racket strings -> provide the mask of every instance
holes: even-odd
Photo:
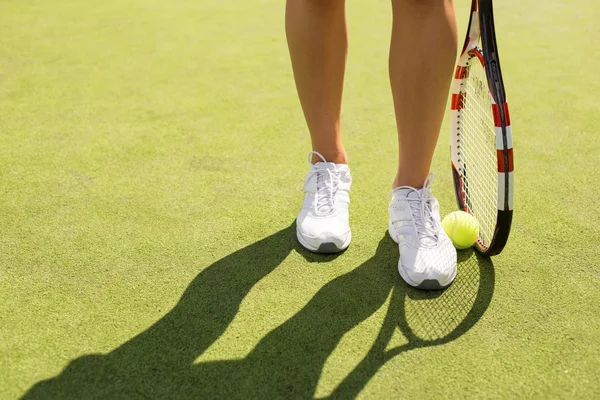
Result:
[[[497,156],[495,126],[492,110],[492,104],[484,68],[477,57],[473,57],[467,65],[468,73],[461,88],[463,106],[459,113],[459,133],[460,171],[463,176],[463,190],[466,205],[471,213],[477,218],[480,224],[480,241],[486,246],[490,246],[495,230],[497,217],[498,191]]]

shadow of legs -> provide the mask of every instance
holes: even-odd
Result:
[[[176,306],[153,326],[106,355],[90,355],[76,359],[57,377],[34,385],[24,398],[184,398],[312,398],[325,362],[345,334],[380,308],[393,287],[394,292],[388,313],[378,339],[368,355],[334,392],[334,396],[353,397],[363,389],[372,377],[386,361],[407,350],[444,343],[456,338],[473,326],[487,308],[493,292],[493,268],[491,263],[475,256],[462,261],[459,278],[446,292],[431,293],[421,292],[400,283],[396,268],[398,254],[396,246],[387,235],[380,241],[376,254],[360,266],[326,284],[297,314],[265,336],[245,359],[193,363],[225,330],[237,313],[240,303],[255,284],[279,265],[294,248],[309,261],[334,258],[310,255],[297,245],[292,226],[216,262],[201,272],[189,286]],[[467,315],[458,324],[440,327],[449,331],[442,337],[433,337],[426,318],[422,321],[417,316],[435,315],[432,311],[418,312],[420,305],[429,306],[428,301],[438,302],[438,309],[448,313],[457,310]],[[397,325],[407,337],[409,344],[385,351],[386,346]],[[467,307],[459,307],[457,302],[467,297],[461,291],[475,275],[479,280],[474,285],[474,301]],[[480,271],[474,275],[465,273],[467,267]]]
[[[237,398],[312,398],[326,360],[345,334],[380,308],[387,298],[396,278],[397,249],[392,240],[386,236],[380,241],[376,254],[360,266],[326,284],[302,309],[286,322],[266,335],[243,360],[205,362],[194,365],[192,377],[196,382],[192,397],[228,399]]]
[[[146,394],[153,398],[159,392],[166,376],[176,379],[174,372],[190,368],[195,359],[205,351],[225,330],[237,313],[240,303],[255,284],[278,266],[297,245],[295,235],[295,224],[287,228],[238,251],[216,262],[203,270],[190,284],[175,307],[146,331],[133,338],[106,355],[87,355],[72,361],[58,377],[35,384],[23,398],[112,398],[116,395],[124,397]]]

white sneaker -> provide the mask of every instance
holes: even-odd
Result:
[[[433,180],[433,173],[426,178],[422,190],[406,186],[398,187],[392,191],[392,199],[389,209],[389,233],[392,238],[399,246],[400,257],[398,265],[398,269],[401,276],[409,285],[422,289],[434,290],[444,288],[450,285],[456,276],[457,268],[457,253],[449,238],[441,226],[439,211],[439,203],[430,191],[431,184]]]
[[[310,164],[313,153],[324,161],[312,165],[306,177],[303,189],[305,193],[304,201],[296,222],[297,240],[309,251],[320,253],[334,253],[344,251],[351,242],[351,233],[349,225],[349,214],[348,209],[350,201],[349,194],[352,181],[350,170],[347,164],[336,164],[327,162],[323,156],[317,152],[310,152],[307,158]]]

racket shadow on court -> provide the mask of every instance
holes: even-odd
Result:
[[[312,255],[296,243],[294,225],[227,256],[204,269],[190,284],[175,307],[149,328],[106,354],[92,354],[75,359],[56,377],[37,383],[24,395],[24,399],[53,398],[69,399],[104,398],[313,398],[325,363],[344,335],[381,308],[393,290],[390,309],[375,344],[367,356],[333,393],[342,397],[350,397],[360,392],[385,361],[411,349],[444,343],[462,335],[483,315],[493,292],[493,270],[490,263],[477,264],[481,272],[477,288],[465,288],[476,292],[472,309],[466,312],[465,322],[459,322],[450,335],[431,340],[437,333],[436,325],[409,325],[413,310],[402,303],[403,299],[417,302],[442,299],[445,293],[426,293],[413,290],[401,282],[396,270],[397,248],[387,234],[380,242],[374,255],[356,268],[324,285],[303,308],[285,322],[264,336],[246,356],[240,359],[195,362],[199,357],[223,334],[237,313],[242,301],[255,284],[279,266],[292,250],[301,254],[309,263],[328,262],[337,256]],[[397,325],[408,336],[409,346],[385,351],[385,345]],[[460,289],[468,277],[464,276],[451,287]],[[450,315],[456,305],[449,303],[444,305]],[[403,313],[408,317],[403,320],[394,317]],[[416,332],[414,339],[408,332]],[[297,284],[302,285],[301,275]]]
[[[409,351],[416,351],[422,348],[443,345],[460,337],[473,327],[481,318],[491,303],[495,284],[495,276],[494,267],[491,259],[470,249],[458,252],[458,274],[453,284],[444,291],[421,291],[400,283],[393,288],[389,307],[380,331],[370,351],[346,378],[332,392],[331,397],[353,398],[359,393],[382,366],[391,360]],[[400,345],[390,346],[394,333],[400,333],[406,342]]]

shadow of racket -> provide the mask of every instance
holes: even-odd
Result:
[[[473,327],[486,311],[493,296],[495,276],[492,260],[472,250],[458,252],[458,274],[454,283],[444,291],[421,291],[408,286],[399,280],[393,289],[389,308],[381,329],[375,342],[365,357],[355,368],[335,389],[329,397],[336,398],[355,398],[364,388],[381,367],[390,360],[408,351],[428,347],[442,345],[456,339]],[[408,343],[389,348],[392,337],[397,328],[406,339]]]

